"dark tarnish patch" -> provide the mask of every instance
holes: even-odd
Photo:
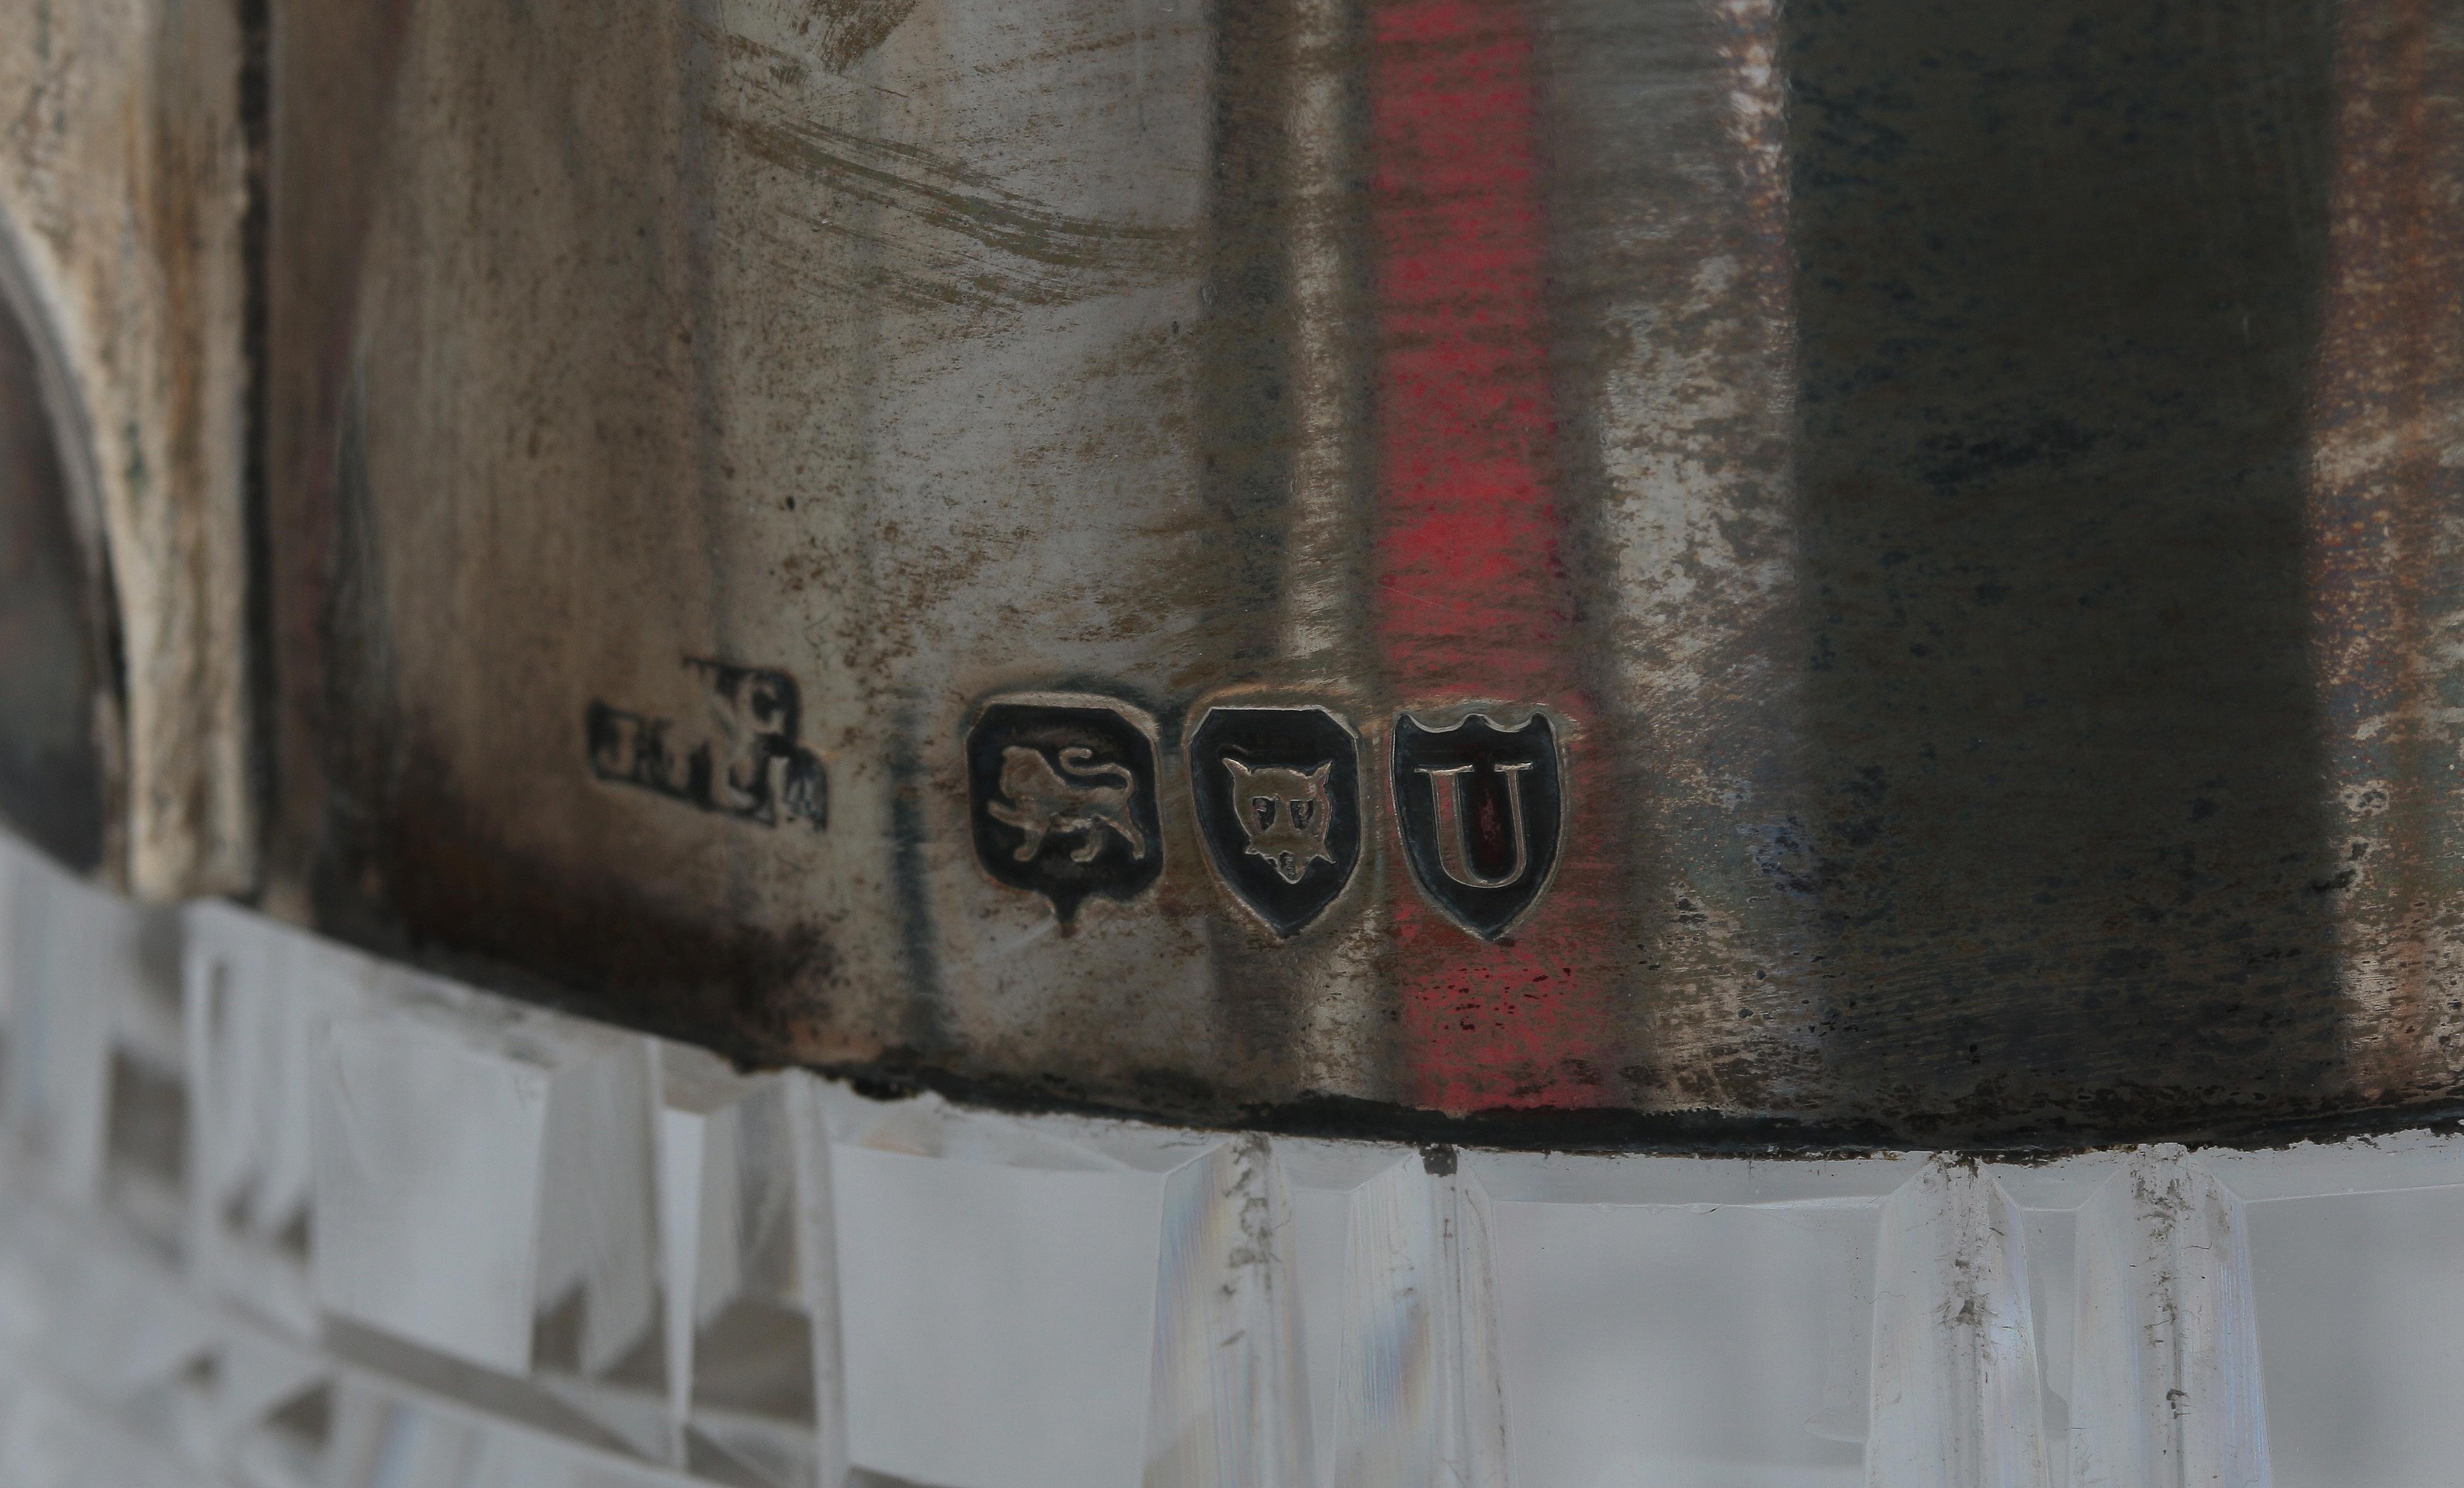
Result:
[[[2030,1133],[2161,1134],[2351,1101],[2333,1066],[2345,1036],[2330,882],[2345,852],[2318,805],[2329,773],[2307,622],[2304,414],[2319,335],[2324,175],[2240,150],[2247,137],[2307,152],[2323,138],[2332,49],[2319,0],[2266,0],[2226,26],[2108,0],[2061,0],[2021,11],[1831,0],[1784,10],[1798,336],[1797,522],[1802,546],[1804,786],[1757,855],[1770,882],[1805,909],[1826,944],[1815,976],[1830,1099],[1920,1141],[1990,1142]]]
[[[817,928],[778,935],[738,924],[719,928],[699,915],[677,909],[614,876],[549,864],[509,846],[478,819],[432,753],[412,747],[399,788],[385,805],[385,826],[358,861],[333,860],[319,877],[317,910],[321,928],[376,953],[398,956],[530,1000],[709,1047],[742,1062],[787,1063],[828,1019],[825,992],[835,973],[835,953]]]
[[[1058,1113],[1185,1123],[1305,1137],[1390,1142],[1419,1146],[1433,1175],[1460,1148],[1573,1152],[1739,1156],[1812,1161],[1948,1145],[2001,1161],[2030,1163],[2153,1140],[2256,1150],[2424,1130],[2439,1135],[2464,1135],[2464,1105],[2451,1099],[2343,1110],[2321,1100],[2289,1101],[2189,1122],[2163,1112],[2178,1092],[2111,1091],[2072,1117],[2056,1117],[2020,1129],[1997,1124],[1988,1136],[1957,1136],[1865,1118],[1747,1115],[1708,1108],[1653,1111],[1502,1106],[1451,1116],[1346,1096],[1312,1094],[1283,1101],[1246,1102],[1197,1080],[1150,1073],[1115,1081],[1083,1081],[1060,1076],[959,1075],[893,1049],[878,1059],[814,1065],[869,1099],[896,1101],[929,1091],[954,1100],[1021,1113]]]
[[[269,875],[279,887],[296,885],[309,871],[330,793],[352,783],[333,766],[330,672],[357,672],[364,663],[331,628],[345,566],[339,449],[342,438],[360,300],[356,288],[371,250],[370,234],[385,187],[399,175],[383,166],[415,0],[381,0],[363,6],[285,9],[279,38],[266,36],[268,92],[319,99],[314,128],[290,127],[265,155],[267,213],[263,361],[254,367],[267,415],[263,443],[262,522],[266,532],[266,640],[260,674],[268,695],[269,770],[277,784],[268,833]],[[275,213],[274,201],[291,202],[293,209]]]

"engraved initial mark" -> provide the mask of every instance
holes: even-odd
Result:
[[[1472,764],[1442,768],[1421,767],[1418,772],[1428,778],[1433,794],[1440,863],[1446,876],[1458,884],[1474,889],[1501,889],[1518,882],[1529,869],[1529,849],[1520,777],[1533,766],[1529,761],[1502,764],[1493,767],[1505,780],[1513,847],[1511,867],[1501,877],[1485,877],[1473,865],[1464,825],[1462,779],[1477,768]]]

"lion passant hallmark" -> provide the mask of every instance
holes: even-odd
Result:
[[[1156,748],[1154,720],[1126,703],[1089,694],[1017,694],[993,700],[979,710],[966,739],[971,824],[979,860],[997,882],[1046,898],[1064,925],[1073,922],[1085,899],[1095,896],[1126,900],[1148,889],[1161,874],[1164,857],[1156,801]]]

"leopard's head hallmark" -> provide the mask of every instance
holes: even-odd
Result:
[[[1327,788],[1333,762],[1319,763],[1310,772],[1277,766],[1252,767],[1238,759],[1222,760],[1231,777],[1234,807],[1247,839],[1246,854],[1265,859],[1287,884],[1298,884],[1313,863],[1336,861],[1327,844],[1333,811]]]

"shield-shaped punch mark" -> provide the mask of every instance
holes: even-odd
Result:
[[[1358,867],[1363,842],[1361,770],[1357,737],[1344,722],[1323,707],[1222,705],[1206,708],[1188,736],[1187,760],[1199,833],[1220,882],[1279,938],[1288,939],[1310,924],[1339,897]]]
[[[1064,925],[1071,924],[1087,897],[1132,899],[1156,882],[1162,869],[1163,848],[1156,800],[1157,755],[1154,722],[1146,713],[1110,699],[1079,694],[1023,694],[990,700],[979,712],[967,738],[971,828],[979,860],[990,877],[1008,887],[1044,895]]]
[[[1485,940],[1499,940],[1532,908],[1552,878],[1565,828],[1566,795],[1556,730],[1548,715],[1535,709],[1527,722],[1511,730],[1500,728],[1486,712],[1474,711],[1455,724],[1431,728],[1407,712],[1397,716],[1392,745],[1392,785],[1397,829],[1412,876],[1425,896],[1457,924]]]

